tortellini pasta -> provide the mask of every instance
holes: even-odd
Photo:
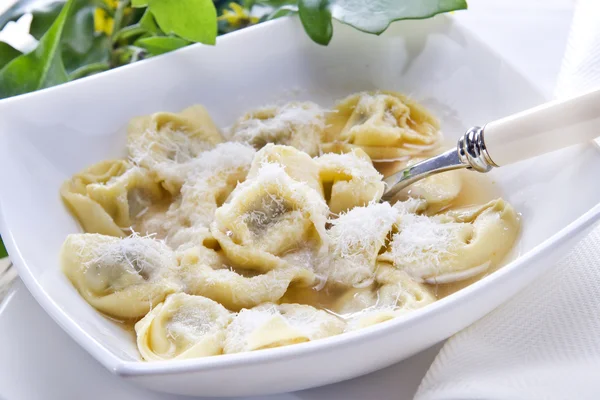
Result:
[[[224,265],[214,250],[202,248],[195,248],[187,251],[182,260],[179,274],[185,286],[185,291],[192,294],[202,295],[218,302],[234,312],[244,308],[251,308],[260,304],[278,301],[285,293],[291,284],[306,286],[314,285],[316,279],[313,273],[308,269],[297,267],[288,267],[275,269],[263,274],[241,274]]]
[[[226,353],[235,353],[277,347],[319,339],[338,334],[343,332],[345,323],[331,314],[307,305],[293,304],[276,305],[267,303],[251,309],[245,309],[241,311],[227,328],[224,351]]]
[[[482,273],[505,257],[512,247],[517,237],[519,229],[519,217],[513,208],[501,198],[480,206],[475,206],[460,210],[452,210],[432,217],[408,213],[403,214],[399,217],[398,232],[394,234],[388,250],[379,256],[379,260],[392,263],[415,279],[430,283],[447,283],[466,279]]]
[[[323,190],[320,178],[320,165],[307,154],[290,146],[268,144],[255,155],[251,168],[248,174],[248,179],[256,178],[261,167],[266,163],[275,163],[281,165],[285,170],[286,174],[296,181],[304,182],[323,196]]]
[[[147,171],[121,160],[99,162],[76,175],[61,186],[61,196],[75,215],[86,232],[104,234],[114,236],[125,236],[123,230],[131,226],[135,218],[153,203],[161,200],[164,194],[160,186],[152,180]]]
[[[226,329],[234,315],[220,304],[202,296],[194,296],[183,293],[176,293],[168,296],[164,302],[159,304],[135,325],[138,348],[143,358],[149,361],[175,359],[183,359],[217,355],[223,352]]]
[[[454,200],[459,196],[462,188],[462,178],[461,171],[449,171],[442,174],[436,174],[416,182],[411,185],[395,198],[407,197],[420,199],[424,200],[427,206],[427,213],[436,213],[445,208],[451,205]],[[405,166],[411,166],[425,159],[418,157],[410,160]]]
[[[328,210],[323,198],[305,183],[293,180],[279,163],[267,163],[262,166],[255,177],[240,184],[232,193],[229,201],[216,210],[215,221],[211,226],[211,231],[228,257],[239,266],[264,272],[288,265],[281,257],[287,253],[301,250],[306,247],[314,248],[317,254],[326,250],[326,238],[325,227]]]
[[[329,282],[345,286],[356,287],[363,287],[371,284],[373,280],[377,257],[380,251],[384,246],[387,238],[397,220],[399,212],[387,203],[372,203],[365,207],[355,207],[346,213],[331,221],[332,226],[327,232],[329,239],[330,247],[327,258],[316,267],[316,271],[326,276]]]
[[[130,157],[135,163],[152,171],[167,190],[173,194],[178,192],[186,177],[186,173],[191,167],[190,161],[194,160],[203,152],[212,148],[219,143],[223,142],[223,138],[205,108],[200,105],[195,105],[184,110],[179,113],[159,112],[148,116],[138,117],[131,120],[128,127],[127,145]]]
[[[89,304],[105,314],[122,319],[130,319],[142,317],[169,294],[181,289],[175,277],[177,262],[175,255],[164,243],[150,238],[138,237],[117,238],[98,234],[73,234],[68,236],[62,248],[61,259],[64,273]]]
[[[361,149],[353,149],[350,153],[338,154],[331,153],[320,156],[316,160],[320,168],[320,176],[331,213],[337,213],[344,212],[356,206],[364,206],[370,202],[380,200],[384,190],[383,176],[374,168],[368,156]]]
[[[105,315],[134,326],[141,359],[149,361],[177,360],[267,349],[316,340],[380,323],[417,310],[481,277],[505,258],[519,235],[519,214],[501,198],[481,205],[483,196],[473,194],[474,182],[467,180],[469,174],[445,173],[416,182],[390,202],[380,202],[385,188],[384,178],[400,166],[413,164],[433,154],[441,139],[438,121],[419,105],[395,92],[358,93],[339,102],[334,110],[327,110],[311,102],[293,102],[281,106],[265,107],[245,114],[225,131],[229,141],[224,140],[205,108],[199,104],[177,113],[161,112],[131,120],[127,135],[128,160],[104,160],[79,173],[61,187],[61,195],[85,232],[67,236],[60,253],[63,272],[86,302]],[[393,164],[381,160],[397,159]]]
[[[423,307],[434,302],[436,298],[431,290],[424,285],[415,281],[406,272],[399,270],[388,264],[382,263],[377,265],[376,278],[376,285],[371,287],[348,291],[340,298],[334,308],[339,314],[348,316],[347,330],[354,330],[392,319],[398,316]]]
[[[317,155],[321,141],[321,137],[325,128],[325,111],[313,102],[297,103],[293,102],[280,106],[265,107],[247,113],[236,122],[231,129],[231,140],[246,142],[259,149],[269,143],[292,146],[312,156]]]
[[[362,148],[373,160],[391,160],[414,155],[433,148],[439,144],[441,137],[439,129],[439,122],[423,107],[400,93],[385,91],[359,93],[352,95],[338,103],[334,111],[330,113],[327,122],[326,140],[330,142],[339,141]]]
[[[212,238],[209,228],[217,208],[222,205],[238,183],[245,179],[255,154],[255,150],[246,145],[230,142],[217,145],[213,150],[202,153],[200,158],[191,162],[194,166],[190,176],[183,185],[179,194],[166,212],[161,214],[152,216],[143,222],[139,227],[144,234],[156,233],[167,240],[168,244],[175,248],[182,246],[200,244]]]

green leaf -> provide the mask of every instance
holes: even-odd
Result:
[[[104,5],[104,1],[92,0],[75,0],[73,4],[70,14],[65,23],[61,41],[62,57],[66,71],[70,73],[86,64],[107,62],[110,56],[111,46],[110,40],[104,35],[94,35],[94,11],[100,5]],[[30,33],[38,40],[43,36],[58,16],[64,4],[64,1],[54,1],[32,11],[33,19],[31,26]]]
[[[59,15],[50,28],[41,39],[36,49],[32,52],[14,59],[0,70],[0,98],[4,98],[30,92],[69,81],[61,58],[60,45],[61,38],[66,20],[74,0],[69,0],[64,6]]]
[[[33,19],[30,28],[30,34],[38,40],[46,33],[58,16],[64,5],[64,1],[56,1],[54,2],[44,4],[40,7],[33,10],[32,13]]]
[[[208,44],[215,44],[217,33],[217,15],[214,3],[210,0],[148,0],[149,8],[155,18],[157,23],[161,30],[167,34],[174,34],[190,41]]]
[[[327,45],[330,41],[333,35],[332,16],[328,6],[328,0],[299,0],[298,5],[299,15],[305,30],[311,39],[317,43],[323,45]]]
[[[79,0],[75,0],[73,4],[73,9],[65,24],[64,32],[62,38],[62,43],[67,45],[71,50],[80,54],[87,52],[92,48],[97,37],[94,33],[94,18],[95,6],[87,4],[87,1]]]
[[[110,69],[110,65],[107,63],[95,63],[82,66],[73,71],[69,76],[70,80],[74,80],[99,73]]]
[[[0,42],[0,68],[5,65],[13,59],[21,55],[22,53],[18,50],[14,49],[13,47],[6,43],[2,42]]]
[[[157,25],[151,12],[147,8],[146,10],[138,22],[132,25],[126,26],[116,33],[113,38],[113,43],[118,47],[131,44],[141,38],[156,36],[163,36],[164,34]]]
[[[140,39],[135,42],[135,46],[137,46],[146,49],[150,54],[154,55],[158,55],[166,53],[186,46],[192,43],[188,41],[177,37],[155,36],[157,37],[149,37]]]
[[[62,56],[66,71],[70,73],[84,65],[94,63],[108,62],[110,58],[111,45],[110,40],[107,36],[101,35],[95,37],[87,51],[81,52],[76,51],[71,48],[64,45],[63,46]]]
[[[2,240],[0,236],[0,258],[3,258],[8,257],[8,253]]]
[[[94,32],[94,16],[95,8],[94,1],[84,0],[76,0],[73,5],[73,9],[65,24],[64,30],[61,41],[62,53],[62,57],[66,70],[69,74],[84,65],[96,63],[107,63],[110,57],[111,45],[110,38],[104,35],[96,35]]]
[[[330,8],[333,18],[367,33],[379,34],[386,30],[389,25],[394,21],[405,19],[422,19],[431,17],[437,14],[467,8],[467,4],[466,0],[368,0],[361,1],[353,0],[330,0]]]
[[[129,44],[133,42],[141,37],[148,36],[153,36],[149,32],[138,24],[134,24],[126,27],[122,29],[115,34],[113,39],[113,43],[118,47],[124,44]]]
[[[155,34],[161,34],[163,33],[156,23],[154,17],[150,11],[146,10],[139,22],[138,25],[146,30],[147,32]]]
[[[140,7],[144,7],[148,6],[148,0],[132,0],[131,2],[132,6],[137,8]]]

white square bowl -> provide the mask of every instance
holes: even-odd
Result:
[[[405,317],[351,333],[307,343],[255,352],[182,361],[142,363],[131,335],[98,314],[78,294],[59,270],[58,251],[67,234],[81,230],[61,201],[58,190],[63,181],[86,166],[103,159],[125,156],[125,126],[130,117],[162,110],[176,111],[195,103],[205,104],[219,126],[226,126],[247,109],[270,102],[301,99],[312,100],[326,106],[355,91],[370,89],[391,89],[410,94],[440,116],[445,135],[454,142],[468,126],[480,124],[545,101],[538,91],[496,54],[446,16],[427,20],[396,23],[380,38],[360,33],[336,23],[334,39],[327,49],[309,42],[296,18],[262,24],[221,38],[216,47],[196,45],[176,52],[48,90],[0,101],[0,189],[1,233],[23,281],[43,308],[84,348],[110,371],[151,389],[180,394],[211,396],[255,395],[298,390],[352,378],[398,362],[468,326],[525,287],[550,268],[600,217],[600,190],[595,173],[600,170],[600,155],[594,145],[582,145],[491,172],[501,192],[522,214],[523,229],[518,245],[519,256],[509,265],[465,289]]]

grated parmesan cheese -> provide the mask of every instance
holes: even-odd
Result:
[[[124,289],[121,284],[129,285],[131,281],[122,279],[122,274],[129,274],[138,275],[148,282],[160,282],[170,270],[174,269],[177,263],[173,252],[167,247],[163,241],[155,239],[151,236],[139,236],[136,232],[128,237],[115,240],[92,242],[93,246],[88,246],[87,235],[72,236],[73,244],[80,247],[81,251],[89,251],[90,257],[84,264],[85,269],[110,285],[112,289],[116,291]]]
[[[320,194],[306,183],[294,180],[286,172],[284,167],[277,163],[265,163],[259,169],[256,175],[239,184],[231,194],[229,200],[215,211],[215,221],[211,226],[211,232],[218,241],[226,255],[238,266],[265,272],[286,263],[279,256],[310,246],[317,252],[325,252],[327,239],[325,229],[328,212],[327,206]]]
[[[143,165],[154,166],[160,163],[182,164],[190,161],[196,157],[202,152],[212,147],[210,143],[199,141],[189,136],[186,131],[178,129],[172,129],[167,124],[161,132],[157,132],[155,128],[149,128],[140,133],[139,137],[129,145],[130,157],[131,161],[138,165]]]
[[[163,233],[169,245],[175,248],[191,244],[201,244],[203,239],[209,236],[208,227],[213,220],[215,212],[218,207],[235,187],[239,181],[244,179],[256,152],[252,147],[241,143],[226,142],[218,145],[212,150],[202,153],[198,158],[191,161],[179,196],[170,206],[165,214],[151,216],[143,225],[147,232]]]
[[[324,116],[326,111],[316,104],[311,102],[289,103],[280,107],[274,106],[261,108],[247,114],[238,121],[230,130],[231,140],[240,141],[251,144],[258,149],[269,143],[289,145],[313,155],[317,155],[321,134],[325,127]]]
[[[372,203],[365,207],[356,207],[349,211],[340,215],[337,219],[329,220],[332,226],[327,232],[330,242],[329,255],[324,262],[318,264],[316,271],[327,276],[329,281],[355,287],[368,285],[372,283],[376,260],[379,251],[385,244],[386,237],[391,230],[400,213],[388,203]]]
[[[342,333],[345,326],[344,322],[331,314],[308,305],[290,304],[277,305],[266,303],[251,309],[244,309],[239,312],[227,329],[224,349],[224,353],[233,353],[281,346],[318,339]]]
[[[294,209],[298,208],[309,211],[314,215],[327,215],[327,206],[319,194],[306,183],[297,181],[291,178],[285,171],[285,167],[278,163],[274,163],[268,162],[263,164],[258,171],[256,176],[238,185],[231,194],[232,199],[245,193],[250,192],[252,188],[260,188],[259,193],[263,194],[267,197],[260,197],[260,205],[270,210],[269,214],[281,216],[282,210],[290,209],[284,204],[287,202],[294,204]],[[316,226],[317,229],[324,234],[324,227]],[[254,218],[261,219],[259,215]]]
[[[202,177],[213,176],[228,171],[249,167],[256,153],[252,147],[242,143],[230,142],[226,142],[217,145],[214,149],[204,152],[190,162],[190,167],[189,176],[186,176],[186,183],[191,184]]]
[[[149,361],[153,360],[180,359],[214,355],[222,353],[223,344],[226,326],[231,322],[232,314],[221,305],[207,298],[200,296],[194,296],[183,293],[177,293],[168,296],[165,301],[153,309],[143,318],[135,324],[138,347],[143,357]]]
[[[442,257],[452,253],[453,247],[457,233],[457,229],[461,228],[460,224],[450,223],[444,223],[439,219],[421,215],[407,213],[401,216],[398,226],[398,233],[394,234],[391,246],[391,251],[394,259],[399,260],[406,264],[425,263],[429,264],[438,263]]]
[[[332,243],[334,243],[334,253],[342,257],[347,258],[379,250],[385,243],[385,238],[398,218],[399,212],[387,203],[371,203],[365,207],[357,207],[347,212],[340,215],[337,219],[333,219],[329,221],[333,226],[328,232]]]
[[[227,328],[224,347],[224,354],[243,352],[250,350],[247,342],[250,335],[257,329],[271,320],[278,315],[276,305],[267,303],[250,309],[243,309],[237,314]]]
[[[189,307],[181,306],[166,325],[166,329],[169,335],[177,339],[181,338],[189,342],[194,343],[198,341],[212,329],[214,325],[213,317],[211,312],[205,308],[199,307],[199,305],[194,305],[194,307]]]

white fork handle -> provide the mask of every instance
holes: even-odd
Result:
[[[490,158],[498,167],[513,163],[576,144],[592,140],[600,135],[600,89],[570,99],[554,101],[489,123],[484,127],[484,141]]]

